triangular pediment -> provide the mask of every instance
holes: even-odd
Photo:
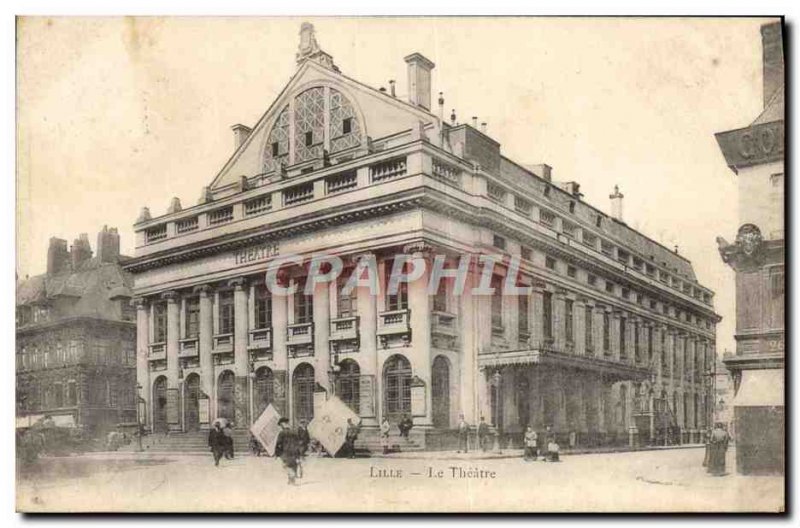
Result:
[[[260,175],[265,177],[280,170],[280,166],[289,167],[323,158],[323,151],[330,157],[367,146],[367,138],[377,139],[418,127],[420,122],[431,123],[439,120],[428,111],[361,83],[312,60],[305,60],[246,138],[213,180],[210,187],[212,193],[235,187],[245,175],[249,180]]]

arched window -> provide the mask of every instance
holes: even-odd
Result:
[[[234,390],[234,374],[231,370],[226,370],[219,376],[217,392],[217,418],[225,418],[235,423]]]
[[[165,376],[159,376],[155,381],[153,385],[153,432],[162,432],[166,431],[167,425],[167,380]]]
[[[336,392],[339,398],[343,401],[357,414],[359,414],[360,404],[360,368],[357,362],[351,359],[346,359],[340,363],[341,369],[338,376]]]
[[[262,367],[255,371],[254,393],[255,413],[255,418],[261,415],[273,400],[274,396],[274,376],[272,370],[267,367]]]
[[[185,407],[185,426],[188,431],[194,431],[198,430],[200,425],[199,414],[200,380],[198,373],[191,373],[186,379],[184,383],[185,399],[184,405]]]
[[[399,354],[391,357],[386,361],[383,372],[384,400],[384,413],[390,420],[397,421],[405,414],[410,414],[411,410],[411,390],[412,372],[410,363],[406,358]]]
[[[314,377],[314,369],[309,363],[303,363],[295,369],[292,380],[294,405],[295,421],[303,420],[310,421],[313,417],[313,398],[315,382]]]

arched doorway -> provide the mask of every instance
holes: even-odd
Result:
[[[315,381],[314,376],[314,367],[307,363],[302,363],[295,369],[292,379],[294,407],[294,415],[295,421],[306,420],[307,422],[313,419],[313,401]]]
[[[234,376],[233,372],[226,370],[219,376],[217,388],[217,418],[225,418],[235,423],[234,392]]]
[[[153,385],[153,432],[166,432],[167,428],[167,380],[165,376],[159,376],[155,381]]]
[[[450,369],[448,360],[443,356],[437,356],[433,362],[431,375],[432,417],[434,427],[444,429],[449,428],[450,424],[450,382],[449,377]]]
[[[408,360],[401,355],[394,355],[389,358],[384,365],[383,374],[384,398],[383,404],[384,414],[390,421],[397,422],[406,414],[411,414],[411,389],[412,373],[411,366]]]
[[[274,376],[272,370],[267,367],[262,367],[255,371],[254,392],[255,418],[259,417],[273,400],[274,394]]]
[[[360,368],[357,362],[351,359],[346,359],[340,363],[340,371],[336,381],[336,395],[357,414],[359,414],[360,404]]]
[[[191,373],[186,379],[184,383],[185,399],[185,427],[187,431],[198,431],[200,426],[199,417],[200,378],[197,373]]]

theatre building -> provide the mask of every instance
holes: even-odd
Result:
[[[121,263],[126,257],[119,255],[120,240],[116,228],[105,228],[98,234],[95,256],[86,233],[82,234],[68,250],[67,240],[51,237],[48,249],[46,273],[18,281],[16,285],[16,406],[18,427],[26,427],[48,417],[57,426],[80,428],[91,434],[100,433],[121,423],[131,424],[136,422],[135,313],[131,305],[132,277],[122,270]]]
[[[315,405],[334,393],[360,415],[367,435],[385,416],[394,424],[405,414],[412,415],[419,440],[431,448],[445,444],[461,415],[473,426],[483,417],[516,443],[524,426],[550,427],[566,442],[583,445],[697,441],[712,412],[709,370],[715,359],[715,315],[712,291],[699,284],[689,260],[628,227],[621,219],[622,193],[611,195],[617,216],[608,216],[582,200],[577,182],[557,183],[548,165],[523,166],[501,155],[501,145],[481,126],[444,116],[443,96],[432,99],[432,61],[418,53],[407,55],[407,98],[396,96],[394,81],[388,90],[375,89],[344,75],[317,43],[311,24],[302,24],[296,73],[255,125],[234,125],[235,151],[190,208],[173,198],[165,214],[153,215],[146,207],[135,224],[136,253],[126,267],[134,274],[137,305],[137,373],[147,404],[147,427],[153,430],[194,431],[223,416],[244,428],[270,403],[294,422],[313,417]],[[292,255],[308,258],[315,253],[335,255],[345,263],[339,280],[313,286],[313,294],[276,295],[264,282],[269,264]],[[431,266],[442,255],[447,268],[456,268],[462,256],[472,257],[464,293],[456,293],[452,277],[430,296],[426,289]],[[428,264],[424,275],[387,295],[386,281],[396,259],[408,256]],[[355,268],[373,261],[381,284],[377,296],[363,285],[348,294],[344,286]],[[308,279],[308,265],[283,265],[278,276],[282,285],[303,287]],[[509,281],[531,288],[525,295],[504,295],[502,289],[511,256],[520,259],[520,270]],[[479,255],[500,255],[504,258],[487,276],[494,295],[474,293],[485,270]]]
[[[750,125],[740,129],[718,133],[716,137],[727,164],[736,175],[739,195],[739,226],[733,244],[718,236],[719,251],[723,261],[734,269],[736,285],[736,353],[723,359],[733,378],[735,394],[733,402],[734,412],[737,472],[744,474],[783,474],[785,465],[784,426],[785,286],[784,179],[784,71],[782,25],[777,22],[761,27],[763,55],[763,110]]]

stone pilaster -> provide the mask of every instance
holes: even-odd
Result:
[[[149,340],[150,314],[148,302],[143,298],[138,298],[135,300],[137,312],[137,332],[136,375],[138,388],[138,394],[145,400],[144,409],[144,414],[138,416],[140,423],[148,428],[152,428],[152,421],[150,417],[152,389],[150,383],[150,376],[148,356],[149,352]],[[137,400],[137,413],[140,408],[139,403]]]
[[[330,283],[315,283],[314,288],[313,312],[314,334],[314,359],[315,379],[317,383],[326,388],[330,395],[333,391],[332,385],[333,380],[329,373],[332,365],[329,342],[330,330]]]
[[[476,395],[477,388],[476,381],[476,376],[482,375],[477,370],[479,334],[482,329],[477,326],[476,309],[476,299],[471,292],[477,281],[474,270],[470,269],[465,282],[464,291],[458,298],[459,304],[458,309],[462,356],[460,372],[460,410],[468,423],[478,423],[480,411],[478,407]]]
[[[234,373],[235,377],[234,394],[234,402],[236,421],[235,428],[247,428],[251,422],[250,411],[250,395],[249,386],[250,362],[247,348],[249,337],[248,333],[249,327],[248,290],[246,280],[241,277],[228,282],[234,289],[234,335],[233,339],[234,357]]]
[[[275,368],[275,382],[274,386],[275,406],[278,412],[284,417],[290,417],[291,391],[288,369],[288,349],[286,344],[287,338],[288,314],[288,296],[274,293],[271,294],[272,310],[273,360]],[[286,276],[279,276],[278,280],[281,287],[288,287]]]
[[[381,406],[379,400],[382,394],[381,389],[382,377],[378,369],[377,346],[377,323],[378,297],[372,293],[368,287],[360,287],[356,290],[359,319],[359,333],[360,337],[359,352],[359,363],[362,375],[373,375],[373,406],[375,414],[368,416],[362,416],[362,426],[367,427],[377,427],[380,423]],[[358,260],[365,259],[375,262],[376,256],[371,253],[364,253],[358,256]],[[370,269],[377,269],[376,265]]]
[[[216,416],[216,398],[214,373],[212,353],[213,341],[213,319],[212,292],[210,286],[205,285],[195,288],[195,292],[199,294],[199,328],[198,345],[201,382],[201,389],[209,399],[209,414],[210,418]]]
[[[423,244],[411,244],[403,248],[405,254],[409,254],[415,259],[423,259],[424,272],[420,278],[409,283],[408,289],[412,343],[414,357],[410,358],[414,375],[418,376],[425,384],[426,410],[425,417],[414,417],[415,425],[426,427],[432,427],[431,373],[432,359],[431,349],[432,345],[431,336],[431,300],[427,290],[430,269],[429,248]]]

